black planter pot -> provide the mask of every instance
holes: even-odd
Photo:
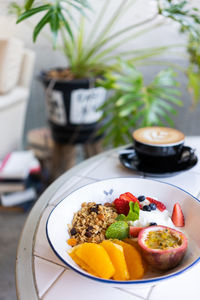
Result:
[[[102,137],[96,134],[102,124],[99,120],[101,116],[101,112],[96,109],[105,101],[106,95],[106,91],[102,87],[94,87],[95,79],[86,79],[68,80],[70,81],[49,79],[47,76],[47,72],[42,72],[38,78],[43,84],[46,90],[46,104],[49,124],[52,132],[52,136],[55,141],[62,144],[67,143],[71,144],[86,143],[86,142],[93,143]]]

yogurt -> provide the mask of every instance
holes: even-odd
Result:
[[[140,208],[139,218],[138,220],[129,222],[129,225],[137,227],[144,227],[149,226],[150,223],[155,223],[158,225],[160,225],[170,227],[175,229],[176,228],[173,223],[171,219],[171,216],[168,210],[166,208],[164,211],[160,211],[160,210],[156,208],[155,210],[148,211],[144,211],[141,209]],[[146,199],[140,203],[143,206],[148,205],[151,203]],[[154,196],[153,199],[158,200]]]
[[[149,226],[149,224],[153,222],[157,223],[157,225],[167,226],[168,227],[175,228],[175,227],[171,219],[171,217],[168,210],[165,209],[162,213],[160,210],[156,209],[149,212],[147,211],[140,210],[139,219],[133,222],[134,221],[130,221],[129,224],[132,226],[140,227],[144,227]]]

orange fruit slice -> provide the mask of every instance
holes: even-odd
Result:
[[[130,238],[126,238],[122,240],[124,241],[123,242],[127,243],[133,246],[141,253],[141,250],[138,244],[137,240],[135,240]]]
[[[133,246],[129,244],[119,240],[113,240],[113,242],[123,247],[125,258],[128,270],[130,277],[129,279],[132,280],[139,279],[143,277],[144,273],[144,268],[141,255],[137,249]]]
[[[98,274],[93,270],[81,259],[76,255],[76,251],[77,247],[78,247],[80,246],[76,246],[74,247],[68,251],[68,253],[73,260],[74,260],[76,264],[82,268],[82,269],[95,276],[98,276]]]
[[[88,266],[89,266],[90,270],[94,270],[94,272],[98,274],[98,276],[105,279],[109,279],[114,275],[115,271],[115,269],[111,261],[109,256],[106,251],[101,245],[93,243],[84,243],[79,245],[78,245],[76,250],[75,252],[76,256],[80,259]]]
[[[124,254],[123,247],[110,241],[111,240],[104,240],[101,244],[108,254],[115,269],[115,274],[114,272],[113,278],[116,280],[125,280],[129,279],[129,275],[126,263]]]
[[[141,254],[143,266],[144,268],[144,273],[147,272],[147,271],[149,267],[147,264],[148,263],[144,260],[146,259],[143,259],[143,254],[141,249],[137,241],[130,238],[127,238],[122,241],[131,245],[135,248],[136,248],[137,251]]]

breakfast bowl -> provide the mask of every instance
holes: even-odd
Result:
[[[191,269],[200,260],[200,204],[199,200],[187,192],[173,185],[154,180],[138,178],[129,178],[116,178],[99,181],[79,188],[59,202],[49,215],[46,225],[46,233],[48,241],[54,252],[63,263],[81,276],[89,280],[93,280],[102,284],[110,286],[121,287],[134,286],[138,287],[151,286],[166,280],[171,280],[175,277]],[[73,237],[71,225],[75,214],[80,210],[82,206],[94,202],[98,205],[102,205],[112,203],[124,193],[127,194],[132,194],[138,199],[140,195],[145,195],[149,199],[156,199],[161,202],[166,208],[163,214],[165,217],[166,222],[158,218],[155,212],[141,212],[141,215],[148,215],[148,220],[149,224],[156,220],[156,224],[162,226],[167,226],[178,230],[183,233],[187,240],[187,249],[184,256],[176,266],[167,270],[161,270],[153,268],[147,266],[147,271],[142,278],[125,280],[117,280],[105,278],[100,278],[97,274],[92,274],[86,271],[75,262],[70,252],[73,247],[67,242]],[[171,220],[174,206],[177,202],[180,204],[184,217],[184,226],[176,228]],[[138,226],[146,226],[143,219],[143,224]],[[138,240],[133,238],[134,244]],[[92,254],[87,257],[94,256]]]

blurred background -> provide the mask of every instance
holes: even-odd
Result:
[[[33,30],[40,20],[42,16],[36,15],[16,25],[17,15],[10,12],[10,5],[13,1],[0,1],[0,39],[1,43],[0,50],[0,82],[0,131],[1,141],[0,160],[4,160],[7,154],[14,152],[11,163],[12,174],[1,174],[1,178],[8,180],[18,178],[17,184],[10,186],[8,190],[4,190],[6,182],[1,182],[0,190],[1,196],[5,194],[12,196],[12,192],[24,192],[23,196],[19,195],[17,199],[2,197],[0,215],[0,279],[0,300],[7,300],[16,299],[14,271],[17,245],[22,227],[31,208],[41,193],[49,184],[53,180],[63,172],[84,159],[111,147],[125,144],[126,139],[100,146],[95,144],[95,152],[93,142],[90,148],[85,142],[75,143],[76,147],[64,141],[61,148],[58,140],[52,139],[49,129],[48,114],[45,103],[47,94],[38,76],[41,72],[55,68],[67,68],[70,62],[59,48],[60,36],[57,42],[57,49],[53,49],[52,37],[49,26],[45,26],[37,37],[37,42],[33,43]],[[194,93],[188,93],[188,79],[185,74],[189,64],[189,60],[186,49],[187,41],[187,36],[179,31],[180,23],[173,22],[173,18],[165,19],[164,14],[159,16],[148,25],[145,20],[151,19],[157,9],[158,1],[132,0],[134,7],[126,11],[110,34],[138,23],[144,24],[140,29],[144,33],[129,39],[129,32],[125,32],[122,41],[117,38],[115,42],[120,44],[119,49],[113,48],[110,55],[117,56],[123,63],[124,57],[123,52],[134,50],[137,54],[146,55],[149,49],[160,48],[156,53],[156,60],[150,63],[145,60],[135,61],[138,70],[143,77],[144,85],[150,84],[158,73],[162,70],[175,65],[179,66],[176,71],[181,93],[178,97],[184,105],[176,107],[178,114],[170,116],[175,126],[187,135],[199,135],[200,121],[200,103],[194,104]],[[93,10],[86,10],[86,19],[84,33],[86,38],[99,35],[111,18],[122,1],[118,0],[109,0],[105,11],[101,16],[97,26],[96,22],[104,1],[98,0],[92,0]],[[58,170],[57,158],[64,157],[71,162],[65,164],[65,169],[52,175],[52,160],[55,164],[54,169]],[[13,103],[18,99],[24,99],[25,104],[19,107],[17,114],[14,110],[8,118],[5,106],[14,107]],[[14,72],[8,75],[6,66],[12,70],[14,63],[14,59],[20,57],[21,71],[17,71],[17,62],[15,68],[18,79],[14,78]],[[198,77],[190,77],[194,87],[196,84],[196,93],[200,96]],[[200,4],[199,0],[188,1],[188,7],[193,6],[200,9]],[[79,11],[74,9],[73,16],[78,25],[80,17]],[[161,48],[169,45],[169,51],[162,52]],[[16,164],[20,161],[24,168],[17,169]],[[21,183],[26,179],[26,184],[20,191]],[[18,39],[9,44],[5,41],[14,39]],[[53,151],[53,160],[48,150]],[[23,5],[24,1],[17,1],[19,5]],[[134,129],[133,123],[131,123],[130,131]],[[148,26],[152,27],[151,32],[147,30]],[[130,135],[126,142],[132,141]],[[185,1],[171,1],[176,3],[180,3]],[[5,54],[8,49],[9,59]],[[135,127],[142,125],[135,122]],[[182,26],[188,29],[183,21]],[[12,81],[16,86],[11,87]],[[36,5],[42,1],[35,1]],[[52,1],[43,1],[44,4]],[[171,49],[170,45],[177,46]],[[55,141],[56,147],[52,149]],[[145,51],[140,53],[140,48]],[[161,64],[161,60],[166,62]],[[107,85],[111,84],[107,80]],[[35,151],[30,153],[30,149]],[[16,154],[16,150],[21,152]]]
[[[40,82],[36,79],[41,70],[45,70],[58,66],[62,67],[67,65],[66,59],[60,51],[56,51],[52,49],[51,42],[49,42],[50,35],[48,35],[48,39],[43,33],[39,36],[36,44],[33,43],[32,36],[33,28],[38,16],[36,16],[26,22],[23,22],[15,26],[16,17],[12,16],[7,23],[8,7],[8,3],[13,1],[0,1],[1,22],[0,31],[0,37],[14,36],[24,41],[27,48],[33,49],[36,54],[36,57],[33,78],[31,85],[31,92],[28,105],[24,135],[25,136],[30,129],[46,125],[47,118],[45,113],[44,90]],[[181,98],[183,100],[184,106],[180,108],[178,115],[174,118],[176,127],[181,129],[185,134],[194,135],[199,135],[199,118],[200,108],[199,104],[193,112],[191,109],[191,97],[188,93],[187,88],[187,81],[183,74],[179,74],[180,78],[182,95]],[[177,32],[176,24],[169,24],[159,27],[150,33],[131,41],[125,45],[126,49],[132,47],[136,48],[154,46],[158,45],[159,46],[176,42],[177,43],[184,41],[185,37]],[[141,0],[136,3],[134,10],[129,10],[121,20],[117,26],[125,26],[136,20],[137,22],[146,16],[151,15],[155,5],[155,1],[148,1],[148,9],[146,9],[146,0]],[[141,68],[145,76],[145,81],[150,81],[152,77],[161,68],[160,66],[142,66]],[[110,16],[116,4],[115,1],[111,1],[105,20]],[[95,0],[93,5],[96,15],[101,5],[101,1]],[[176,57],[171,59],[181,60],[180,64],[186,64],[187,62],[186,58]],[[95,19],[95,13],[94,16],[90,16],[89,29],[92,23]],[[198,0],[192,1],[198,8],[200,4]],[[48,29],[45,29],[46,34],[49,34]],[[103,26],[104,22],[100,25]]]

